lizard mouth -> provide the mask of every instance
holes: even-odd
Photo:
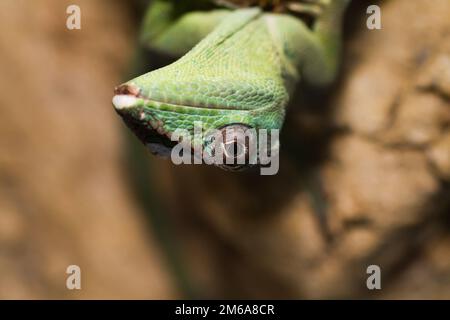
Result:
[[[144,122],[137,119],[129,113],[119,113],[123,120],[126,125],[149,150],[152,154],[163,157],[169,157],[173,147],[176,145],[176,142],[170,140],[170,139],[167,135],[160,132],[156,129],[148,122]]]
[[[170,156],[171,150],[176,143],[170,140],[170,135],[163,131],[161,123],[149,121],[145,121],[143,117],[144,113],[143,109],[137,106],[139,99],[144,99],[140,95],[140,90],[136,87],[125,84],[115,88],[114,95],[112,102],[116,111],[121,117],[126,125],[153,154],[164,157]]]
[[[151,104],[155,107],[164,106],[169,106],[174,108],[195,109],[213,109],[219,111],[237,110],[242,111],[241,107],[234,105],[225,107],[218,104],[210,103],[199,101],[195,104],[192,101],[184,103],[180,103],[180,101],[174,102],[167,98],[162,100],[154,99],[141,93],[141,89],[135,85],[129,84],[123,84],[115,88],[114,93],[115,93],[112,102],[116,110],[120,113],[120,110],[135,107],[140,103]]]

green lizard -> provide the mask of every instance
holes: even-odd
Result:
[[[175,1],[156,0],[152,2],[144,20],[141,40],[149,47],[174,56],[182,56],[179,60],[163,68],[145,74],[116,87],[113,103],[116,110],[130,128],[153,153],[167,155],[175,144],[170,139],[177,128],[193,133],[195,122],[201,122],[205,132],[215,129],[281,129],[289,99],[297,83],[301,80],[316,85],[324,85],[330,83],[337,73],[340,48],[341,22],[344,11],[350,0],[340,0],[260,1],[261,7],[237,7],[236,3],[246,1],[214,1],[218,5],[209,10],[196,10],[193,3],[203,6],[207,0],[183,2],[175,6]],[[202,149],[211,154],[228,143],[235,144],[237,140],[227,141],[212,148],[206,134],[199,142]],[[196,141],[192,140],[187,141],[194,150]],[[240,149],[248,152],[248,145]],[[216,164],[227,168],[221,163]]]

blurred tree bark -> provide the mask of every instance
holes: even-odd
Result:
[[[378,2],[382,9],[382,30],[367,30],[365,11],[370,1],[353,1],[346,26],[346,49],[341,79],[328,97],[323,97],[323,93],[298,96],[289,113],[283,134],[280,172],[275,177],[259,176],[258,172],[228,173],[216,168],[200,166],[175,167],[166,161],[155,161],[152,180],[157,181],[161,198],[167,205],[170,216],[177,221],[177,230],[193,282],[201,293],[209,297],[258,298],[325,298],[340,297],[445,298],[450,298],[450,219],[449,215],[450,143],[450,2],[446,0],[425,1],[392,0]],[[382,272],[382,291],[369,291],[366,287],[366,267],[372,264],[380,265]]]
[[[135,47],[136,24],[130,13],[128,4],[122,1],[92,0],[76,1],[81,8],[82,30],[69,31],[66,27],[66,9],[74,1],[48,0],[1,0],[0,5],[0,71],[0,291],[0,299],[44,298],[175,298],[176,293],[160,252],[145,226],[147,222],[129,187],[123,164],[121,123],[114,113],[110,102],[114,86],[122,81]],[[68,291],[66,287],[66,268],[73,263],[81,267],[81,290]]]

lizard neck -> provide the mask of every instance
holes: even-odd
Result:
[[[256,88],[259,92],[272,93],[274,99],[270,103],[278,105],[285,103],[288,95],[300,79],[300,72],[302,64],[302,55],[311,37],[309,29],[302,21],[287,14],[279,14],[265,13],[256,8],[237,10],[223,21],[219,26],[188,53],[171,66],[178,71],[195,66],[195,72],[203,78],[209,79],[212,83],[219,81],[230,85],[237,84],[243,89],[247,87]],[[245,97],[236,95],[237,101],[229,101],[236,106],[240,104],[242,109],[252,109],[256,107],[261,107],[260,101],[254,100],[258,105],[251,106],[246,104]]]

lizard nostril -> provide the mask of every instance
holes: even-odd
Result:
[[[115,94],[112,100],[112,102],[116,110],[128,109],[136,105],[139,97],[140,99],[139,93],[140,95],[140,89],[136,86],[128,84],[122,84],[115,88],[114,91]]]
[[[117,95],[132,95],[136,97],[138,97],[140,92],[140,90],[138,87],[128,84],[123,84],[118,86],[114,89],[114,93]]]

